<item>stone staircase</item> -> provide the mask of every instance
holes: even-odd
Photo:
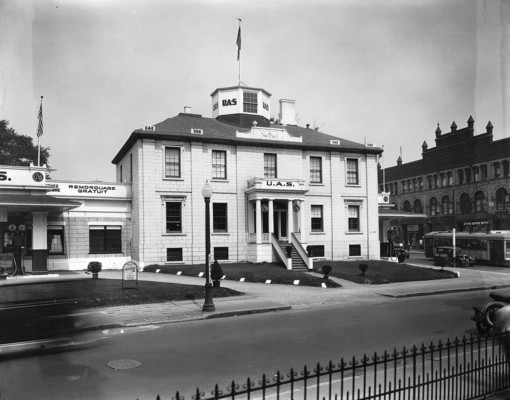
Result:
[[[286,247],[290,245],[292,248],[291,256],[292,262],[292,270],[295,271],[300,271],[304,272],[308,271],[307,265],[301,257],[293,244],[286,242],[280,242],[280,243],[286,254]]]

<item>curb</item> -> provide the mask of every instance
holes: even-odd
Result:
[[[476,291],[487,290],[494,290],[499,289],[506,288],[510,287],[510,285],[493,285],[491,286],[479,287],[465,288],[447,289],[424,292],[398,294],[378,293],[379,295],[387,297],[396,298],[414,297],[423,296],[442,294],[455,293]]]
[[[252,309],[236,311],[232,311],[222,312],[206,315],[204,319],[210,319],[228,317],[246,315],[259,314],[261,313],[272,312],[290,310],[293,308],[290,306],[279,306],[275,307],[271,307],[259,309]]]

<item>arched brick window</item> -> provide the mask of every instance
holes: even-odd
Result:
[[[472,206],[470,197],[468,193],[463,193],[460,197],[460,213],[463,214],[468,214],[472,212]]]
[[[441,200],[441,204],[442,214],[445,215],[452,214],[453,211],[452,204],[448,195],[444,195]]]
[[[420,200],[418,199],[416,199],[413,203],[413,211],[416,213],[423,213],[423,206]]]
[[[496,191],[496,207],[497,211],[500,211],[509,210],[509,196],[508,192],[504,187],[500,188]]]
[[[474,200],[475,212],[482,212],[486,211],[485,200],[485,195],[483,191],[477,191],[474,196]]]
[[[411,210],[411,206],[410,202],[406,200],[406,201],[403,202],[403,211],[405,211],[410,212]]]
[[[438,202],[436,198],[434,197],[432,197],[429,201],[430,216],[431,215],[437,215],[439,211],[438,208]]]

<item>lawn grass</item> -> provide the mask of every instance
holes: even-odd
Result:
[[[342,287],[338,283],[302,272],[296,271],[289,271],[284,267],[280,265],[272,263],[244,263],[226,264],[220,264],[226,280],[231,280],[238,281],[243,277],[246,282],[265,283],[268,279],[273,284],[281,284],[294,285],[295,280],[299,280],[299,285],[304,286],[321,287],[323,282],[330,288]],[[176,274],[180,271],[181,275],[198,277],[199,273],[205,271],[205,265],[154,265],[149,265],[144,268],[144,272],[155,272],[159,269],[159,273],[172,274]]]
[[[451,271],[423,267],[419,267],[403,263],[398,263],[381,260],[361,260],[357,261],[321,261],[314,264],[314,270],[322,274],[322,266],[326,264],[332,266],[331,276],[362,284],[383,284],[401,282],[422,281],[426,280],[447,279],[457,278],[457,275]],[[361,276],[361,272],[359,268],[360,263],[369,265],[364,276]]]
[[[0,303],[11,303],[38,300],[49,300],[78,299],[77,306],[82,308],[157,303],[173,301],[192,300],[203,299],[205,295],[204,285],[190,285],[144,281],[138,281],[138,288],[122,289],[122,281],[115,279],[94,279],[90,278],[71,281],[32,284],[28,292],[25,285],[2,286],[1,290]],[[243,293],[230,289],[221,287],[212,289],[215,298],[243,295]]]

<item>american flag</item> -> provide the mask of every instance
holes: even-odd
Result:
[[[238,47],[237,58],[238,61],[240,57],[241,43],[241,27],[239,27],[238,32],[236,43]]]
[[[41,102],[40,108],[38,114],[38,121],[39,119],[37,135],[38,137],[42,136],[43,132],[43,118],[42,103],[42,99]]]

